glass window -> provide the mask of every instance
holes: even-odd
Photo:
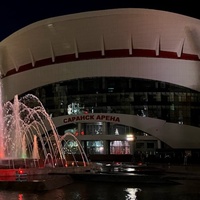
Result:
[[[130,132],[130,127],[124,126],[125,125],[112,124],[111,122],[109,130],[109,134],[114,135],[124,135]]]
[[[193,113],[193,109],[199,109],[200,93],[181,86],[175,85],[168,83],[142,79],[119,77],[95,77],[93,78],[84,78],[64,81],[43,86],[27,92],[25,93],[34,94],[40,99],[48,113],[53,117],[70,114],[68,112],[68,105],[74,103],[78,103],[80,107],[80,111],[85,113],[112,113],[131,114],[163,119],[174,123],[178,117],[178,110],[176,114],[176,111],[178,104],[188,108],[187,115],[183,113],[184,123],[196,126],[200,126],[198,120],[195,120],[197,114],[191,115],[188,113]],[[168,111],[161,106],[170,106],[169,111]],[[91,134],[95,134],[96,127],[92,130]],[[122,131],[118,128],[119,133],[120,135]],[[115,135],[115,130],[113,131]]]
[[[110,144],[110,154],[130,154],[130,145],[128,141],[111,141]]]
[[[145,147],[144,142],[137,142],[136,144],[136,148],[139,149],[143,149]]]
[[[73,140],[69,140],[65,142],[63,148],[65,153],[68,154],[79,154],[80,153],[77,141]]]
[[[103,154],[105,153],[104,148],[104,142],[102,141],[87,141],[87,150],[88,154]]]
[[[154,147],[154,143],[151,142],[150,144],[148,141],[147,146],[148,149],[153,149]]]
[[[103,127],[102,122],[98,122],[100,123],[92,124],[86,124],[86,133],[89,135],[97,135],[102,134],[102,129]]]

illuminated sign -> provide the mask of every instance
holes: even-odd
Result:
[[[120,122],[120,118],[116,116],[108,115],[75,115],[77,116],[72,116],[68,118],[65,118],[63,122],[66,123],[73,123],[77,121],[107,121],[116,122]]]

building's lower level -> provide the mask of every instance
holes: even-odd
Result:
[[[54,118],[54,122],[57,127],[60,135],[64,135],[69,132],[73,134],[77,137],[87,154],[94,160],[115,160],[130,161],[135,160],[164,161],[167,155],[173,158],[174,161],[182,161],[186,152],[196,158],[200,156],[200,151],[198,147],[198,140],[194,139],[198,136],[199,128],[197,128],[182,124],[167,123],[166,121],[145,117],[130,115],[107,113],[88,113],[90,114],[74,115],[67,115]],[[69,153],[74,154],[78,153],[78,144],[73,140],[69,140],[65,145]],[[190,148],[191,144],[196,147],[197,148]],[[190,138],[188,141],[189,134],[190,132]]]

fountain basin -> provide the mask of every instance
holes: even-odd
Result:
[[[4,190],[12,190],[33,191],[41,191],[50,190],[58,188],[65,186],[74,182],[74,181],[70,174],[79,173],[84,172],[90,170],[90,166],[84,167],[85,166],[79,167],[61,167],[51,168],[53,167],[45,168],[31,168],[9,169],[0,169],[0,188]]]
[[[20,178],[17,180],[12,180],[12,176],[8,177],[7,176],[5,177],[1,176],[0,185],[1,190],[8,190],[27,191],[44,191],[56,189],[67,185],[73,183],[73,181],[71,177],[66,175],[65,176],[47,175],[39,176],[37,175],[31,176],[27,175],[29,176],[24,176]]]
[[[72,178],[68,175],[61,176],[55,175],[50,175],[47,173],[52,172],[52,169],[44,168],[40,168],[42,169],[1,169],[0,172],[0,188],[4,190],[10,190],[37,191],[42,191],[56,189],[72,183],[73,182]]]

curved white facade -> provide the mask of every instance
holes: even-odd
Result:
[[[116,9],[100,11],[88,12],[69,15],[52,18],[40,21],[30,25],[14,33],[0,43],[1,59],[0,69],[2,77],[4,97],[4,101],[12,99],[15,94],[21,94],[32,89],[55,82],[87,77],[129,77],[149,79],[172,83],[198,91],[200,91],[200,62],[199,58],[200,54],[200,48],[199,44],[200,34],[200,20],[178,14],[162,11],[143,9]],[[143,125],[133,124],[127,124],[141,129],[145,131],[175,148],[200,148],[200,132],[199,128],[181,125],[167,123],[163,121],[157,125],[158,120],[145,118],[141,119],[135,116],[130,116]],[[153,127],[147,126],[150,122]],[[124,116],[125,120],[129,116]]]

